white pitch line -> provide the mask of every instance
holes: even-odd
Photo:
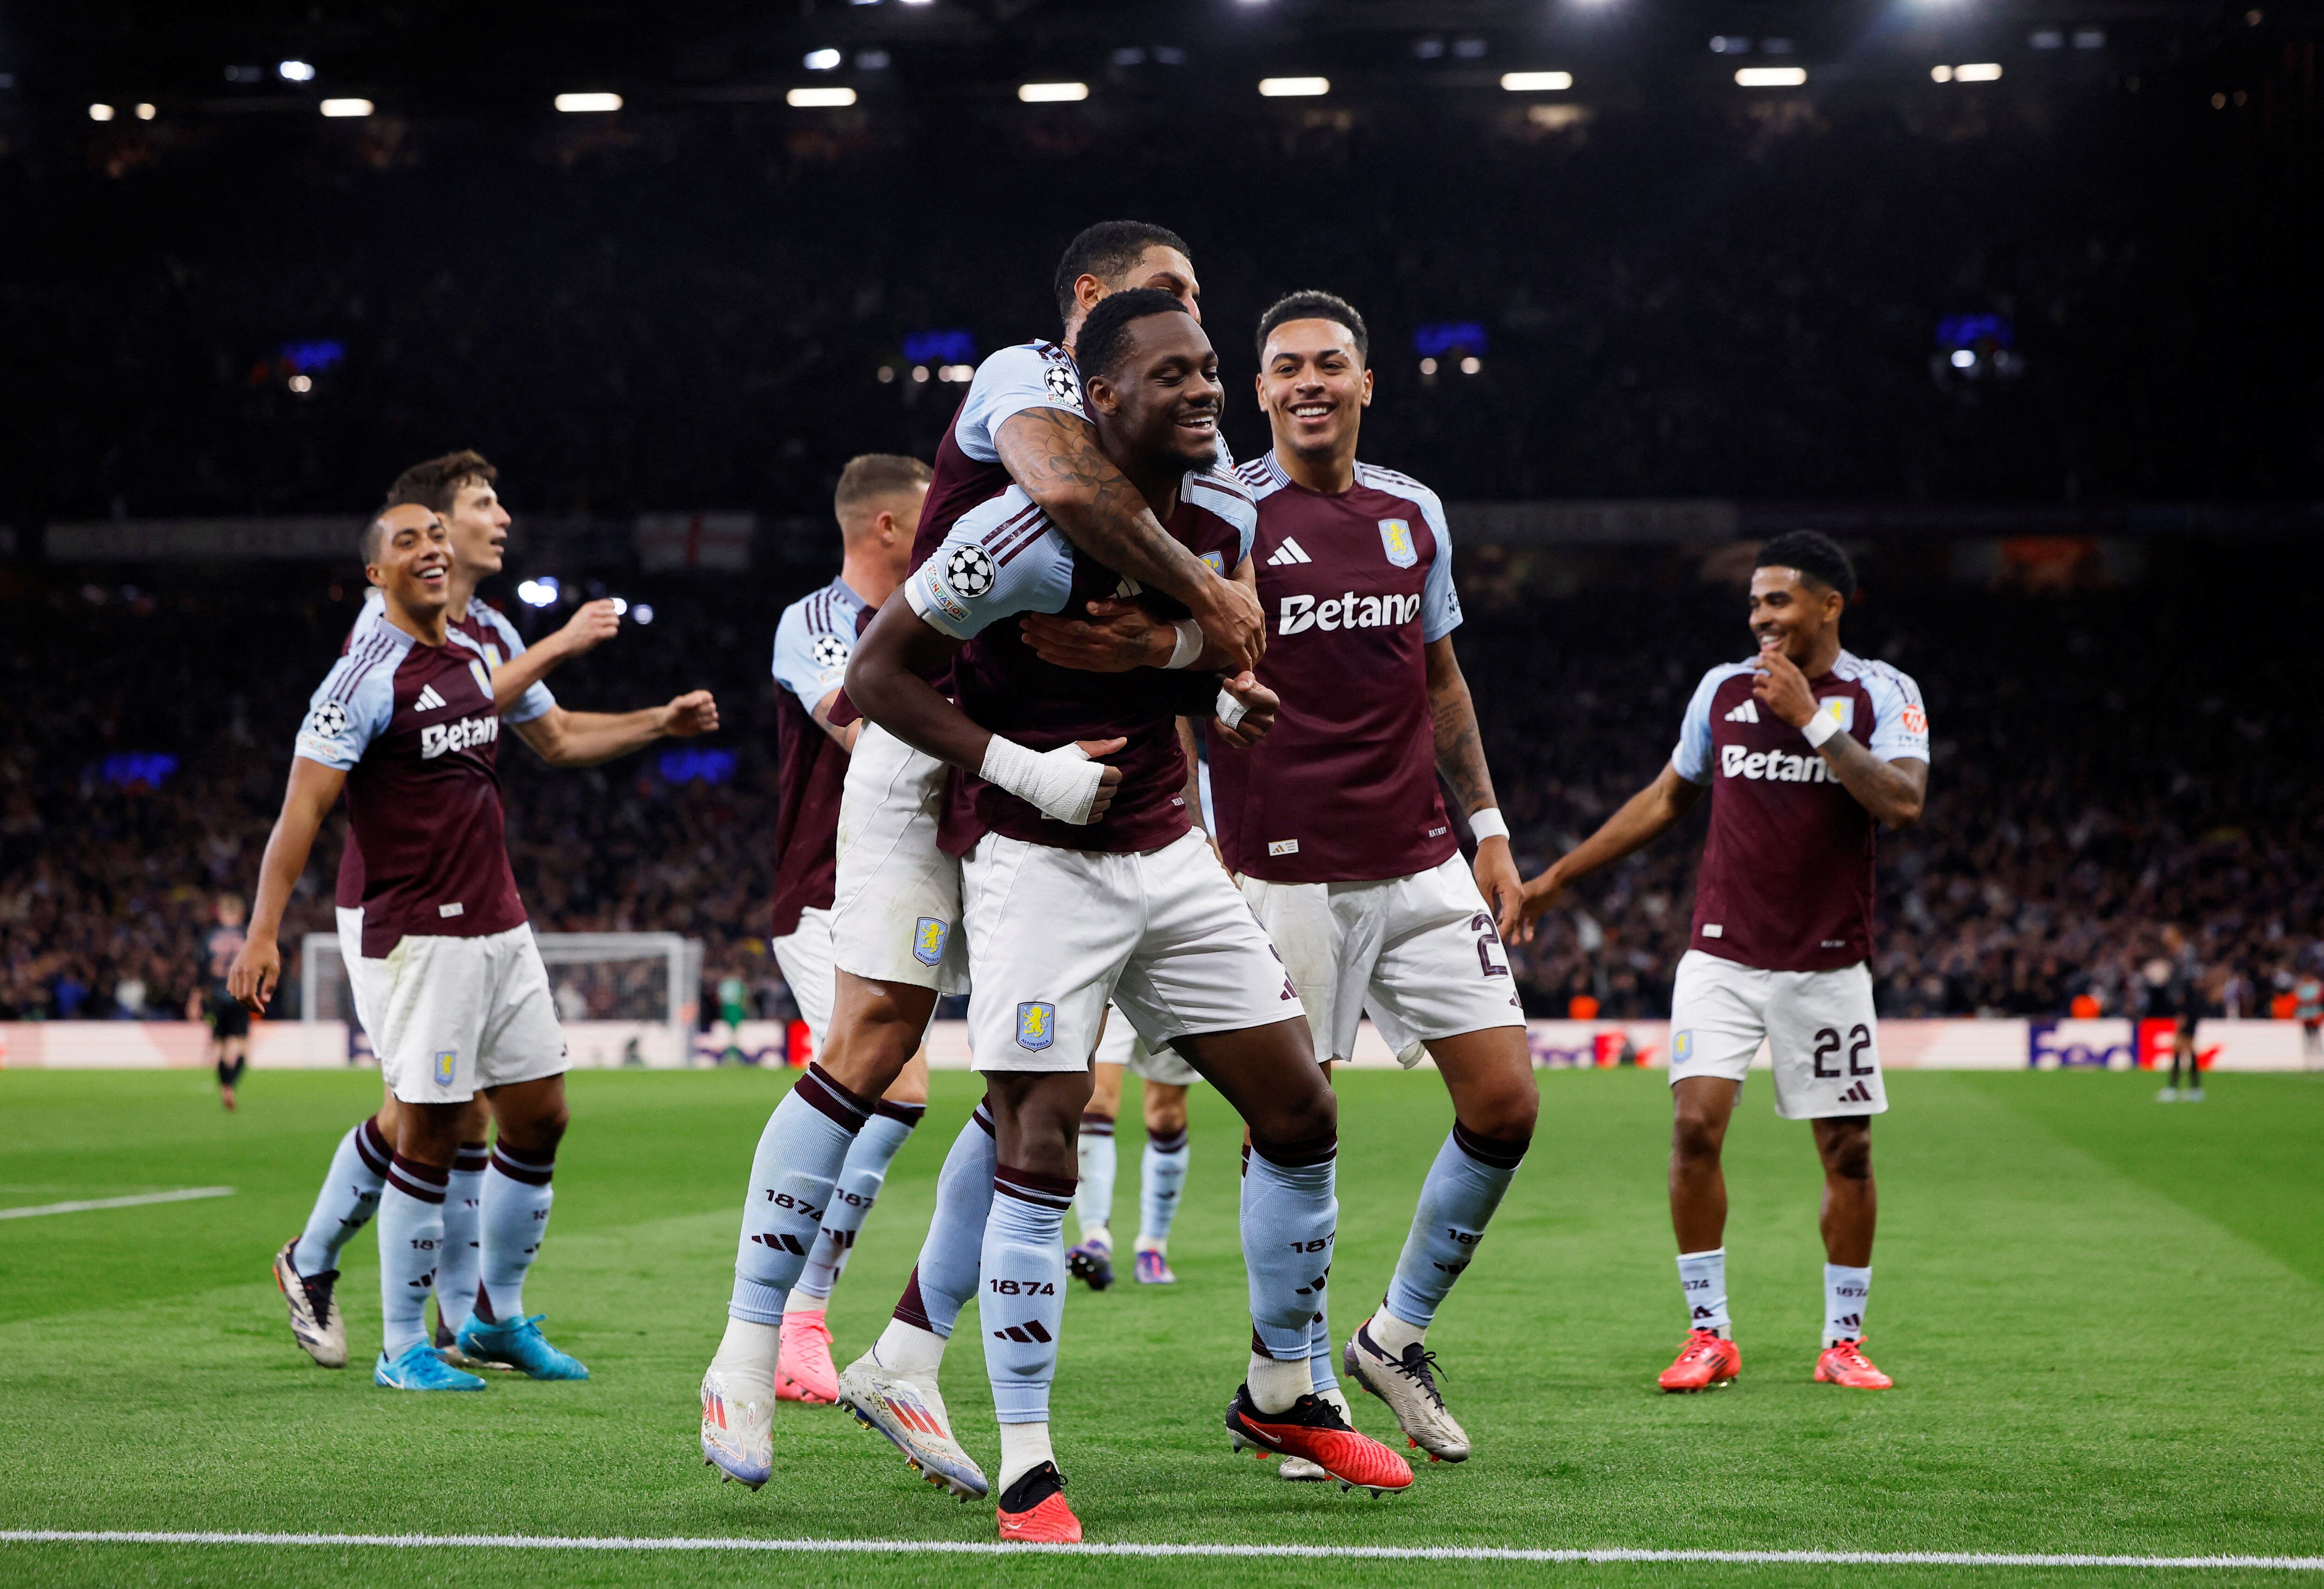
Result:
[[[106,1198],[69,1201],[41,1206],[0,1209],[0,1220],[22,1218],[218,1197],[234,1195],[236,1189],[230,1187],[206,1187]]]
[[[2198,1556],[2193,1557],[1915,1551],[1766,1551],[1256,1545],[1223,1543],[1029,1545],[980,1541],[951,1541],[487,1535],[364,1535],[360,1534],[27,1529],[0,1531],[0,1543],[55,1543],[429,1548],[492,1548],[613,1552],[703,1552],[815,1555],[1011,1555],[1023,1553],[1125,1557],[1314,1558],[1554,1564],[1689,1563],[1737,1565],[1932,1566],[1993,1567],[2248,1569],[2324,1572],[2324,1557]]]

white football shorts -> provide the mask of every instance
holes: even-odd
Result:
[[[1407,1068],[1419,1063],[1429,1041],[1489,1028],[1524,1028],[1525,1017],[1499,932],[1466,863],[1456,854],[1434,869],[1397,879],[1347,883],[1277,883],[1245,876],[1240,891],[1272,938],[1308,1013],[1318,1058],[1351,1058],[1360,1019],[1368,1008],[1384,1040]]]
[[[801,911],[797,929],[790,935],[771,939],[770,945],[800,1015],[809,1030],[810,1062],[819,1058],[835,1001],[835,943],[831,911],[808,907]]]
[[[851,754],[837,826],[835,900],[831,913],[834,964],[857,976],[954,993],[968,991],[968,960],[961,933],[961,863],[939,850],[936,840],[949,769],[867,721]]]
[[[987,833],[963,864],[965,921],[975,993],[968,1017],[974,1067],[980,1071],[1076,1072],[1090,1064],[1109,999],[1152,1049],[1178,1037],[1267,1025],[1305,1013],[1280,960],[1201,832],[1191,830],[1163,848],[1133,855],[1073,851]]]
[[[382,962],[373,1009],[380,1023],[371,1030],[384,1079],[399,1101],[413,1104],[463,1103],[479,1090],[562,1074],[568,1065],[547,972],[529,925],[497,934],[473,938],[405,936]]]
[[[1203,1078],[1172,1047],[1149,1048],[1126,1016],[1114,1008],[1107,1020],[1104,1034],[1094,1057],[1098,1062],[1119,1065],[1147,1081],[1189,1087]]]
[[[366,1035],[377,1039],[374,1015],[379,1006],[377,990],[385,976],[385,961],[364,958],[361,952],[364,911],[361,908],[336,908],[337,942],[348,979],[355,1019]]]
[[[1673,1084],[1693,1076],[1714,1076],[1742,1082],[1764,1039],[1771,1049],[1776,1113],[1783,1119],[1804,1119],[1874,1114],[1886,1112],[1885,1081],[1879,1067],[1873,982],[1865,963],[1826,971],[1772,971],[1755,968],[1699,950],[1689,950],[1678,963],[1673,993],[1670,1079]]]

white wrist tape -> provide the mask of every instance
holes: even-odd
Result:
[[[1489,838],[1499,837],[1506,839],[1510,835],[1508,825],[1498,808],[1487,808],[1469,815],[1469,824],[1473,836],[1480,843]]]
[[[1214,707],[1214,715],[1223,726],[1230,729],[1237,727],[1247,714],[1245,705],[1222,687],[1218,694]]]
[[[1205,646],[1205,640],[1199,624],[1192,619],[1179,620],[1173,625],[1176,637],[1170,658],[1164,665],[1167,670],[1183,670],[1192,666],[1200,657]]]
[[[1821,702],[1817,711],[1802,731],[1803,736],[1812,748],[1820,748],[1829,740],[1842,731],[1838,718],[1821,707]]]
[[[1102,781],[1102,764],[1092,761],[1076,744],[1069,744],[1041,753],[995,734],[991,738],[980,774],[987,781],[1031,803],[1049,818],[1078,826],[1089,823],[1091,808]]]

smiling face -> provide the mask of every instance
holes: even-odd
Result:
[[[1804,664],[1838,623],[1846,601],[1836,589],[1805,579],[1798,569],[1778,567],[1759,567],[1753,571],[1749,598],[1749,625],[1762,650],[1777,649],[1795,664]]]
[[[1223,395],[1215,351],[1192,314],[1175,312],[1145,315],[1125,326],[1123,349],[1108,370],[1089,379],[1087,393],[1108,455],[1181,470],[1209,468],[1218,456],[1218,417]]]
[[[1276,444],[1302,456],[1333,456],[1343,449],[1352,452],[1362,411],[1371,401],[1374,379],[1358,353],[1353,331],[1334,319],[1309,319],[1286,321],[1268,334],[1256,383],[1259,402],[1267,415]]]
[[[375,522],[371,559],[366,569],[367,577],[394,603],[416,615],[440,612],[448,601],[448,578],[452,566],[451,538],[442,520],[425,505],[406,503],[385,509]]]
[[[511,517],[501,503],[493,482],[472,476],[457,485],[451,510],[442,516],[448,532],[453,555],[464,573],[478,577],[501,572]]]
[[[1179,300],[1188,315],[1200,324],[1200,286],[1190,259],[1177,249],[1158,244],[1148,246],[1135,263],[1116,280],[1105,281],[1093,275],[1082,275],[1074,283],[1077,309],[1068,327],[1066,339],[1070,344],[1091,309],[1111,293],[1138,289],[1163,291]]]

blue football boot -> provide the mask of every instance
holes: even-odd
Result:
[[[549,1344],[537,1326],[545,1315],[536,1315],[513,1322],[487,1324],[474,1314],[456,1334],[456,1345],[465,1355],[486,1363],[504,1364],[539,1381],[579,1381],[590,1378],[589,1370],[572,1356]]]
[[[480,1391],[487,1389],[484,1380],[448,1366],[425,1341],[412,1344],[392,1361],[383,1351],[374,1367],[374,1383],[382,1388],[422,1391]]]

